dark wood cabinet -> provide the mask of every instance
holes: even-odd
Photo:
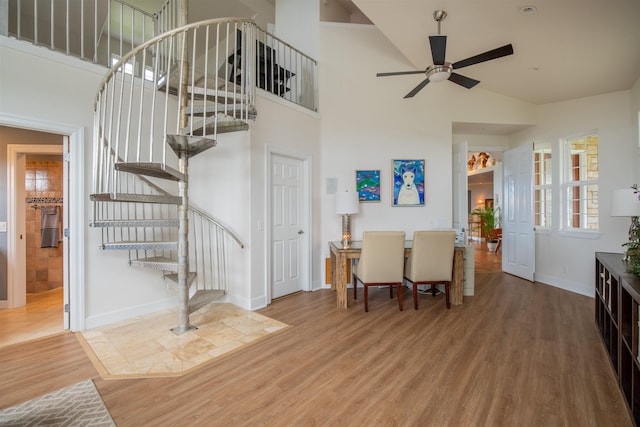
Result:
[[[640,278],[627,272],[626,265],[622,260],[623,254],[597,252],[595,267],[595,321],[617,377],[618,383],[622,391],[629,410],[636,426],[640,425],[640,369],[638,331],[640,296]]]

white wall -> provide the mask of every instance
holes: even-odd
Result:
[[[251,282],[251,248],[249,244],[251,239],[250,212],[247,207],[250,202],[251,184],[247,177],[251,175],[250,152],[251,131],[220,134],[216,137],[217,146],[189,159],[189,191],[190,203],[208,212],[237,235],[246,247],[242,249],[230,239],[227,244],[229,255],[228,276],[231,302],[243,308],[250,308]]]
[[[275,25],[275,35],[288,43],[307,55],[313,58],[318,58],[318,25],[320,18],[320,5],[318,0],[276,0]]]
[[[634,177],[633,182],[640,185],[640,77],[634,85],[631,91],[631,100],[632,138],[630,142],[631,150],[633,154],[634,162],[633,160]]]
[[[477,208],[484,208],[484,201],[487,199],[494,199],[494,187],[492,183],[490,184],[483,184],[469,185],[468,187],[471,192],[471,204],[470,209],[473,210]]]
[[[553,188],[553,207],[552,226],[550,232],[538,232],[536,236],[536,257],[535,274],[536,280],[588,295],[593,295],[593,273],[594,253],[598,251],[611,252],[622,252],[621,244],[625,242],[629,223],[628,219],[609,217],[610,195],[613,190],[629,186],[633,181],[633,170],[637,168],[631,144],[632,139],[630,105],[630,91],[620,92],[539,106],[537,110],[537,127],[512,135],[513,146],[531,142],[552,144],[554,181]],[[559,178],[560,168],[560,139],[582,135],[595,129],[599,135],[599,234],[594,238],[588,238],[561,231]]]
[[[355,169],[381,169],[381,202],[361,204],[360,214],[354,216],[352,222],[354,238],[360,239],[364,230],[396,229],[411,234],[414,230],[452,227],[452,122],[519,123],[532,123],[535,111],[532,105],[488,92],[479,87],[470,91],[449,82],[428,85],[412,99],[402,99],[424,76],[404,76],[377,78],[376,72],[408,70],[414,69],[376,28],[364,25],[323,23],[320,27],[320,110],[322,117],[321,225],[324,257],[328,256],[327,240],[338,240],[341,227],[339,216],[335,214],[335,196],[325,191],[326,179],[337,178],[338,190],[355,189]],[[425,159],[426,165],[425,207],[391,207],[391,159]]]
[[[314,289],[320,287],[321,268],[319,256],[320,245],[324,243],[319,237],[319,220],[320,214],[319,193],[320,153],[319,149],[320,137],[320,118],[318,114],[304,109],[261,90],[257,100],[258,118],[251,126],[251,217],[250,221],[251,233],[250,247],[251,251],[251,295],[250,305],[252,309],[260,308],[267,303],[267,286],[269,285],[270,269],[267,263],[267,211],[269,204],[266,185],[267,181],[266,170],[268,149],[273,149],[285,154],[309,159],[311,164],[311,229],[306,234],[311,240],[312,264],[311,268],[312,282],[309,286]]]

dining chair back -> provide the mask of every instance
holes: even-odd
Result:
[[[436,294],[436,284],[445,284],[446,307],[450,309],[450,286],[453,274],[453,262],[455,247],[455,231],[430,230],[428,231],[415,231],[413,235],[412,248],[405,266],[404,278],[413,284],[414,309],[418,309],[418,285],[425,284],[431,285],[432,296]]]
[[[357,285],[359,280],[364,286],[364,294],[365,311],[368,312],[368,286],[390,286],[390,298],[393,298],[393,287],[397,287],[399,308],[402,312],[402,290],[404,263],[404,252],[405,232],[397,231],[371,231],[363,233],[361,256],[353,271],[353,277],[354,299],[357,299]]]

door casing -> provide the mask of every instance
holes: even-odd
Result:
[[[311,157],[307,155],[276,147],[266,145],[265,186],[266,200],[264,224],[267,224],[266,228],[265,251],[265,287],[266,303],[270,304],[272,300],[272,256],[271,251],[272,243],[271,216],[270,207],[272,202],[271,179],[271,168],[274,155],[285,156],[302,161],[302,198],[301,227],[304,231],[300,257],[301,265],[301,273],[300,275],[303,279],[302,290],[307,291],[312,290],[311,232],[310,228],[311,222],[311,193],[312,189],[311,184]]]
[[[84,217],[83,203],[84,187],[84,126],[52,122],[31,117],[12,115],[0,113],[0,125],[63,135],[64,139],[63,149],[68,161],[68,175],[66,180],[65,197],[64,203],[67,213],[68,223],[63,225],[68,232],[68,236],[65,241],[68,250],[65,254],[64,265],[64,280],[65,284],[64,295],[65,304],[69,304],[69,316],[65,315],[65,328],[74,331],[85,330],[85,284]],[[12,278],[15,261],[16,234],[9,231],[7,260],[8,266],[8,277]],[[17,213],[13,195],[8,194],[7,230],[14,230]],[[11,282],[8,282],[8,300],[0,302],[0,308],[7,308],[8,304],[14,297],[14,290]],[[14,178],[10,177],[12,167],[8,167],[8,184]],[[10,185],[8,193],[12,191]]]

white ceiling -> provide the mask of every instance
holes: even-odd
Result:
[[[441,34],[447,36],[446,58],[448,62],[454,62],[511,43],[514,49],[513,55],[463,68],[458,73],[482,81],[477,87],[536,104],[543,104],[630,89],[640,76],[640,0],[489,0],[351,0],[408,59],[406,69],[381,69],[375,71],[384,72],[424,69],[433,62],[427,36],[437,34],[437,25],[433,18],[433,11],[444,9],[448,15],[441,25]],[[405,79],[407,83],[407,92],[425,78],[422,74],[387,77],[383,78]],[[528,5],[535,6],[537,13],[523,15],[518,9]],[[428,85],[416,97],[429,97]],[[438,84],[454,84],[449,81]]]

